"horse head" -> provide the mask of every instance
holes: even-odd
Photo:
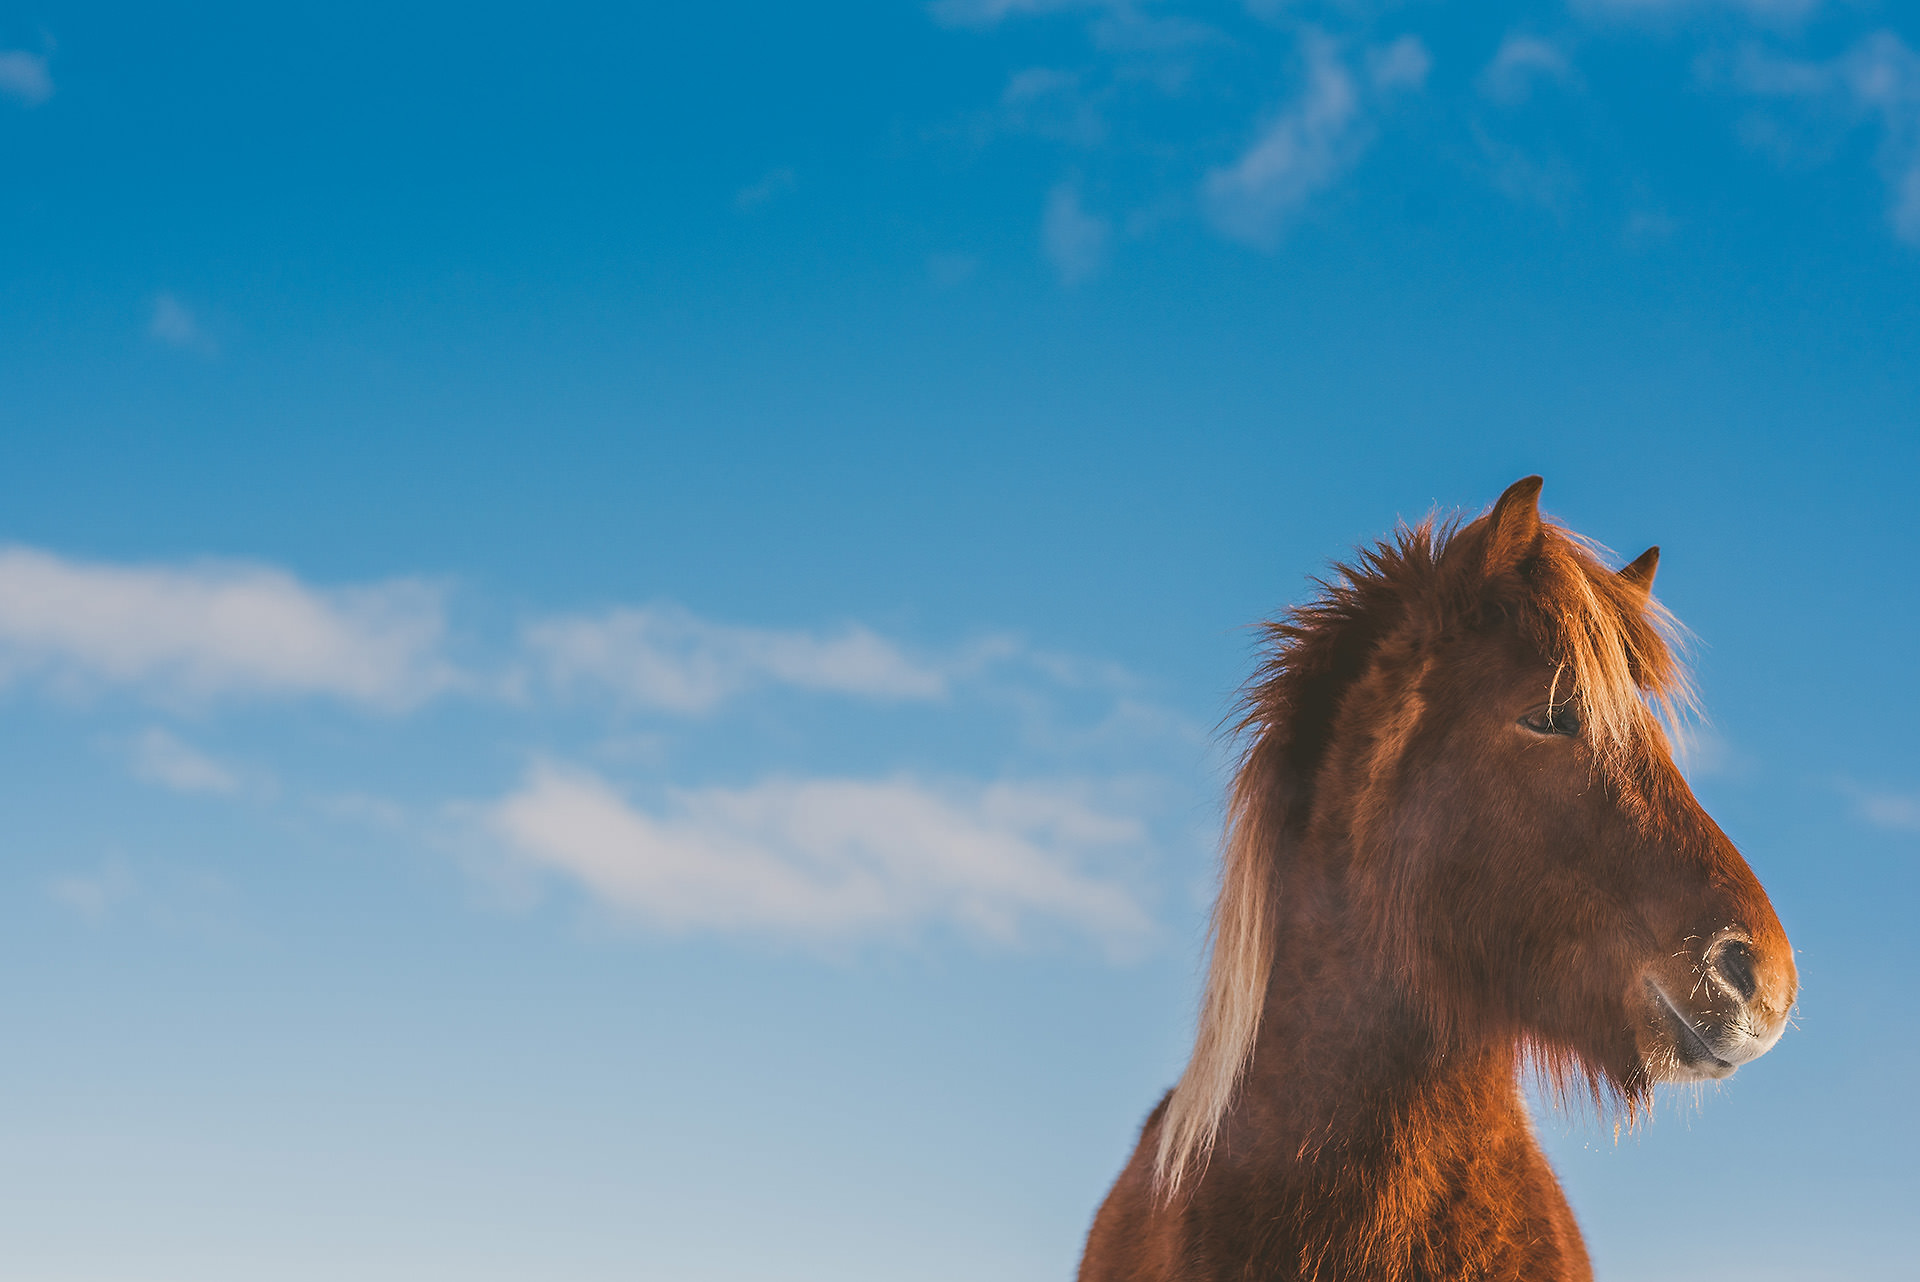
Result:
[[[1612,572],[1584,541],[1539,516],[1539,478],[1526,478],[1445,544],[1427,581],[1342,700],[1319,783],[1318,818],[1349,824],[1353,904],[1390,979],[1447,1043],[1521,1042],[1561,1085],[1575,1078],[1637,1110],[1653,1083],[1721,1078],[1773,1047],[1794,1003],[1798,978],[1788,941],[1763,888],[1733,843],[1703,810],[1679,770],[1660,714],[1691,702],[1669,618],[1651,595],[1657,548]]]
[[[1267,659],[1243,699],[1247,751],[1234,785],[1208,983],[1194,1053],[1157,1129],[1153,1170],[1164,1195],[1204,1162],[1255,1050],[1280,947],[1307,927],[1369,972],[1353,990],[1408,1013],[1438,1057],[1528,1052],[1558,1088],[1577,1083],[1637,1115],[1656,1083],[1720,1078],[1769,1049],[1782,1033],[1798,987],[1790,946],[1765,892],[1736,848],[1699,805],[1676,765],[1668,729],[1693,702],[1677,649],[1679,627],[1651,593],[1657,548],[1615,571],[1590,542],[1539,515],[1539,477],[1513,484],[1486,515],[1457,529],[1423,522],[1338,568],[1318,597],[1268,625]]]

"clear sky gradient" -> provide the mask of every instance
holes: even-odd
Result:
[[[1331,558],[1433,509],[1479,509],[1519,475],[1544,473],[1546,509],[1625,554],[1662,544],[1661,596],[1693,629],[1709,722],[1690,767],[1700,796],[1751,858],[1801,953],[1802,1011],[1779,1049],[1720,1089],[1671,1099],[1638,1135],[1577,1115],[1540,1121],[1604,1278],[1911,1279],[1920,823],[1914,538],[1920,450],[1920,23],[1876,0],[1582,0],[1542,5],[1016,0],[737,6],[82,6],[51,2],[0,15],[0,1276],[25,1282],[416,1282],[417,1278],[877,1282],[1068,1278],[1091,1212],[1187,1050],[1225,768],[1215,730],[1251,660],[1248,624],[1302,598]]]

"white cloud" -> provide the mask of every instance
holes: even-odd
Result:
[[[1052,190],[1047,199],[1042,220],[1042,245],[1046,256],[1064,284],[1071,286],[1080,284],[1098,274],[1104,263],[1112,228],[1106,219],[1090,214],[1083,208],[1077,187],[1071,183],[1060,183]]]
[[[1753,762],[1716,731],[1697,722],[1669,727],[1668,731],[1676,761],[1690,778],[1720,777],[1737,778],[1752,773]]]
[[[1878,826],[1920,833],[1920,799],[1895,795],[1874,795],[1861,798],[1860,805],[1862,816]]]
[[[890,641],[859,625],[849,625],[827,637],[801,631],[752,628],[713,623],[671,604],[644,608],[617,609],[598,616],[563,617],[540,622],[527,629],[527,644],[541,657],[549,677],[563,688],[590,684],[612,690],[642,705],[685,714],[707,712],[728,698],[757,686],[776,684],[812,691],[899,700],[939,699],[947,690],[948,672],[912,660]]]
[[[1511,199],[1536,204],[1548,209],[1563,210],[1579,190],[1582,179],[1578,170],[1564,157],[1554,153],[1538,154],[1500,138],[1476,121],[1471,126],[1471,134],[1489,165],[1489,175],[1495,187]]]
[[[1666,20],[1715,13],[1725,13],[1771,23],[1795,23],[1809,16],[1820,7],[1822,0],[1573,0],[1572,8],[1591,17],[1636,20]]]
[[[948,26],[990,30],[1011,19],[1073,13],[1088,17],[1087,33],[1095,47],[1108,54],[1168,53],[1218,39],[1220,33],[1212,26],[1188,18],[1150,14],[1139,0],[933,0],[926,8],[935,21]]]
[[[1008,18],[1083,9],[1126,8],[1124,0],[936,0],[927,7],[937,22],[955,26],[991,27]]]
[[[1082,87],[1080,74],[1046,67],[1030,67],[1013,74],[1001,96],[1001,118],[1005,128],[1080,146],[1092,146],[1106,138],[1106,125],[1095,106]]]
[[[1388,45],[1369,50],[1366,58],[1370,82],[1381,91],[1416,90],[1423,87],[1432,65],[1431,54],[1417,37],[1406,35]]]
[[[1517,104],[1529,99],[1537,82],[1546,81],[1568,84],[1576,82],[1576,74],[1566,56],[1559,47],[1546,40],[1518,33],[1511,33],[1506,37],[1478,80],[1479,91],[1490,99],[1507,104]]]
[[[169,346],[207,356],[218,355],[218,345],[202,328],[190,310],[170,293],[161,293],[155,297],[148,327],[149,336]]]
[[[759,180],[736,193],[736,206],[743,210],[755,208],[792,189],[796,185],[797,175],[791,167],[783,166],[771,170]]]
[[[1874,826],[1897,831],[1920,833],[1920,798],[1912,795],[1869,790],[1843,781],[1840,788],[1853,799],[1858,816]]]
[[[927,262],[927,272],[929,283],[937,290],[947,290],[955,288],[969,281],[978,273],[981,259],[975,255],[956,253],[937,253],[929,256]]]
[[[73,562],[34,549],[0,549],[0,685],[35,675],[61,686],[128,685],[172,699],[197,699],[226,694],[331,695],[370,705],[398,706],[417,701],[450,683],[452,673],[437,655],[443,626],[439,592],[409,580],[329,592],[315,589],[276,569],[249,566],[131,567]]]
[[[116,859],[107,862],[98,872],[56,879],[47,886],[48,894],[58,903],[90,921],[99,922],[115,908],[130,898],[136,889],[133,877],[124,863]]]
[[[1151,15],[1134,3],[1121,2],[1097,6],[1102,11],[1091,25],[1089,33],[1095,46],[1104,52],[1112,54],[1172,54],[1221,39],[1220,32],[1212,26],[1186,18]]]
[[[660,814],[633,805],[595,774],[540,767],[512,794],[485,812],[491,832],[522,858],[570,877],[614,909],[658,927],[764,933],[815,938],[845,938],[889,933],[928,922],[950,922],[994,940],[1014,940],[1031,919],[1064,921],[1113,944],[1139,937],[1150,928],[1145,913],[1122,884],[1084,870],[1088,857],[1139,848],[1144,836],[1137,820],[1102,812],[1069,789],[1005,784],[970,790],[937,790],[910,780],[772,780],[742,789],[714,788],[677,792]]]
[[[1892,31],[1883,30],[1867,36],[1844,54],[1829,61],[1807,61],[1780,57],[1750,48],[1736,66],[1733,78],[1737,87],[1753,95],[1794,100],[1856,120],[1874,120],[1881,129],[1878,161],[1889,188],[1888,219],[1898,237],[1920,245],[1920,56]]]
[[[1628,215],[1623,227],[1623,239],[1629,248],[1639,249],[1669,240],[1680,230],[1680,221],[1658,207],[1635,210]]]
[[[1202,187],[1203,206],[1216,227],[1226,235],[1264,248],[1274,245],[1287,219],[1313,196],[1328,187],[1358,159],[1372,137],[1364,102],[1368,89],[1378,95],[1415,88],[1423,83],[1431,62],[1423,45],[1410,35],[1369,55],[1370,84],[1364,88],[1349,70],[1333,40],[1311,31],[1301,40],[1306,66],[1305,84],[1298,98],[1275,118],[1234,164],[1209,172]]]
[[[409,834],[419,827],[406,807],[390,799],[363,792],[347,792],[319,798],[316,803],[318,810],[330,818],[383,832]]]
[[[237,791],[240,785],[237,777],[225,767],[165,730],[152,727],[134,740],[130,761],[137,777],[175,791],[189,793],[230,794]]]
[[[0,50],[0,93],[12,97],[27,106],[37,106],[51,97],[54,91],[47,60],[44,56],[17,50]]]

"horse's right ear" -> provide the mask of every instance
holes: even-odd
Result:
[[[1543,525],[1538,508],[1538,500],[1543,484],[1543,477],[1533,475],[1514,482],[1497,500],[1487,518],[1487,532],[1485,538],[1485,571],[1490,574],[1517,564],[1531,552],[1542,531]]]

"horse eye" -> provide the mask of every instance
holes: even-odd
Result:
[[[1577,713],[1568,704],[1558,704],[1535,710],[1519,717],[1519,724],[1537,734],[1550,735],[1577,736],[1580,730],[1580,721]]]

